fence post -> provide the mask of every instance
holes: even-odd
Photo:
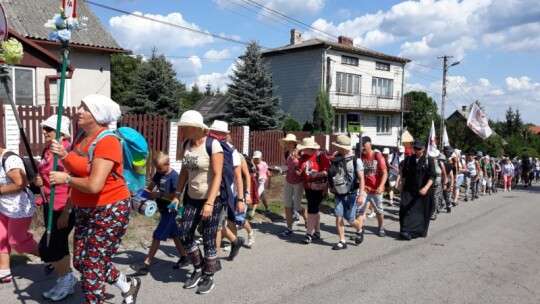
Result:
[[[325,140],[326,150],[330,151],[330,135],[325,135]]]
[[[169,119],[169,140],[168,145],[169,143],[168,153],[170,160],[170,164],[173,169],[178,172],[180,172],[181,168],[181,160],[176,159],[177,155],[178,135],[178,123],[180,119],[178,118],[174,118],[176,119]]]
[[[4,123],[5,121],[5,143],[6,147],[5,148],[19,154],[20,134],[19,127],[18,127],[14,112],[10,106],[5,106],[4,108],[5,118]]]
[[[243,126],[243,142],[242,153],[249,155],[250,141],[250,130],[249,126]]]

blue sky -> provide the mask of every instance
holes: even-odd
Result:
[[[262,47],[272,48],[289,44],[290,29],[296,28],[303,32],[303,39],[316,38],[336,40],[333,36],[343,35],[353,38],[356,45],[392,55],[402,56],[413,60],[406,67],[405,91],[424,90],[440,104],[442,80],[442,61],[436,57],[451,55],[450,64],[455,61],[461,62],[448,70],[446,115],[476,100],[480,100],[489,118],[503,120],[505,111],[509,106],[519,109],[525,122],[540,125],[540,34],[540,7],[537,0],[432,0],[410,1],[364,0],[164,0],[157,1],[140,0],[91,0],[118,9],[243,42],[257,40]],[[235,59],[245,51],[244,44],[225,41],[164,24],[149,21],[133,16],[91,5],[93,9],[123,48],[132,50],[137,54],[148,55],[154,46],[173,63],[179,79],[189,85],[197,82],[202,88],[208,83],[225,90]],[[272,10],[292,19],[276,17],[260,7]]]

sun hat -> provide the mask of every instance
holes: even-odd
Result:
[[[348,150],[350,150],[352,149],[351,144],[351,140],[348,136],[341,134],[343,135],[338,135],[335,142],[332,142],[332,145]]]
[[[217,131],[215,132],[220,132],[229,134],[230,132],[228,129],[228,123],[224,121],[219,120],[215,120],[210,127],[210,130]]]
[[[401,144],[398,148],[398,152],[400,153],[404,153],[405,151],[405,147],[402,145]]]
[[[315,141],[313,137],[305,137],[307,138],[303,138],[301,142],[297,145],[297,149],[301,150],[306,149],[319,149],[320,147]]]
[[[82,101],[88,108],[91,113],[98,124],[103,125],[109,124],[119,119],[121,115],[121,111],[119,105],[110,98],[106,96],[98,94],[90,94],[83,98]]]
[[[385,147],[382,152],[382,154],[390,154],[390,152],[389,148]]]
[[[69,138],[71,137],[70,130],[70,119],[62,115],[60,132],[65,136],[63,137]],[[41,123],[41,126],[44,127],[44,126],[49,127],[55,130],[56,130],[57,126],[57,122],[58,116],[57,114],[51,116]]]
[[[262,158],[262,152],[260,151],[255,151],[253,154],[252,158]]]
[[[477,150],[476,157],[483,157],[483,152],[482,151],[478,151]]]
[[[178,126],[184,126],[195,127],[204,129],[208,129],[208,126],[205,125],[204,122],[202,115],[198,112],[193,110],[189,110],[185,112],[182,115],[178,124]]]
[[[279,141],[281,145],[283,145],[287,142],[292,142],[297,143],[299,142],[296,137],[297,136],[291,133],[287,133],[285,137],[280,139]]]

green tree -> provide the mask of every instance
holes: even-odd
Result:
[[[313,130],[315,134],[332,134],[333,128],[334,111],[329,101],[328,94],[323,90],[319,90],[317,95],[316,104],[313,113]]]
[[[111,55],[111,98],[121,105],[128,105],[130,101],[134,99],[136,95],[136,88],[135,83],[137,76],[137,72],[142,62],[142,56],[135,56],[130,52],[123,54],[115,54]]]
[[[247,125],[253,130],[281,130],[286,115],[278,108],[281,102],[280,97],[273,97],[273,82],[265,64],[263,62],[261,56],[261,48],[257,42],[249,42],[246,48],[246,51],[235,64],[235,68],[232,75],[230,76],[231,82],[228,87],[228,93],[231,97],[231,102],[228,104],[227,111],[231,125]]]
[[[180,100],[181,100],[180,104],[183,111],[193,109],[197,103],[204,95],[200,90],[198,85],[195,82],[192,86],[190,91],[188,93],[187,91],[181,96]]]
[[[311,132],[313,131],[313,124],[311,122],[307,121],[306,120],[302,128],[302,131],[306,131]]]
[[[212,92],[212,87],[210,83],[207,83],[207,86],[206,84],[205,89],[204,96],[213,96],[214,94],[213,90]]]
[[[164,115],[170,118],[178,116],[180,108],[178,100],[182,86],[176,78],[176,73],[173,68],[172,63],[167,60],[163,54],[158,54],[156,49],[153,47],[151,56],[147,61],[142,63],[138,71],[136,81],[136,96],[129,103],[132,112],[142,114],[153,114]]]
[[[289,117],[284,121],[283,129],[281,129],[285,132],[295,131],[299,131],[301,130],[299,122],[294,119],[295,118]]]
[[[404,114],[404,126],[406,126],[415,139],[427,140],[430,132],[432,121],[434,121],[436,130],[439,131],[438,129],[440,118],[437,113],[438,111],[436,102],[424,92],[416,91],[412,91],[405,94],[405,97],[410,97],[413,101],[410,111]],[[436,137],[440,139],[440,136]]]

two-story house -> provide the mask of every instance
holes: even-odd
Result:
[[[281,108],[302,124],[306,121],[311,121],[318,90],[322,89],[328,93],[330,102],[335,111],[334,133],[347,133],[347,127],[352,119],[359,118],[363,134],[372,138],[374,145],[395,147],[399,144],[402,127],[402,114],[408,108],[403,98],[404,72],[405,65],[411,60],[377,52],[356,46],[350,38],[341,35],[336,43],[315,38],[303,42],[301,32],[293,29],[291,33],[290,44],[263,52],[262,56],[268,66],[269,71],[272,75],[274,87],[274,95],[282,98]]]
[[[8,29],[7,33],[9,37],[14,37],[22,43],[24,51],[23,61],[18,65],[10,68],[11,83],[13,98],[16,104],[25,105],[57,105],[60,80],[61,61],[60,56],[61,47],[60,43],[48,40],[51,29],[44,26],[47,21],[60,12],[60,1],[40,0],[20,0],[14,1],[0,0],[6,16]],[[87,17],[88,29],[73,34],[70,43],[69,64],[67,68],[67,77],[65,85],[64,106],[78,106],[82,97],[95,92],[110,97],[111,89],[110,68],[111,54],[125,52],[115,40],[85,1],[78,1],[77,6],[77,15],[81,17]],[[7,97],[4,87],[0,85],[0,99],[6,101]]]

